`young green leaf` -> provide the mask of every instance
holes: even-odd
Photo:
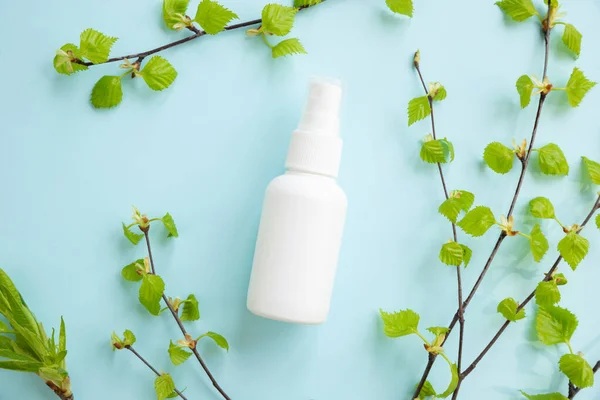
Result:
[[[62,352],[66,351],[67,338],[66,333],[66,328],[65,323],[63,317],[61,317],[61,321],[59,333],[59,337],[58,352]]]
[[[594,184],[600,185],[600,163],[591,160],[586,157],[582,157],[582,159],[585,165],[588,172],[588,174],[591,180]]]
[[[171,341],[169,347],[168,352],[171,360],[174,365],[179,365],[185,362],[192,354],[192,353],[176,345]]]
[[[519,94],[520,98],[520,104],[523,109],[528,106],[530,102],[531,98],[531,94],[534,87],[534,83],[528,75],[523,75],[516,81],[516,88]]]
[[[424,142],[420,152],[420,156],[422,160],[428,163],[446,163],[446,158],[444,152],[444,146],[440,140],[430,140]]]
[[[420,399],[424,399],[427,397],[436,396],[437,394],[430,381],[425,381],[424,385],[423,385],[418,398]]]
[[[573,108],[579,105],[588,91],[593,88],[596,84],[596,82],[591,81],[586,78],[581,70],[574,68],[566,87],[566,93],[568,97],[568,101]]]
[[[435,336],[447,334],[446,333],[450,330],[446,327],[441,327],[438,326],[434,327],[430,327],[425,329],[430,332]]]
[[[495,3],[497,5],[505,12],[509,17],[518,22],[524,21],[529,18],[535,15],[539,15],[536,9],[531,0],[503,0]]]
[[[123,278],[129,281],[134,281],[134,282],[142,280],[145,273],[144,263],[144,259],[139,259],[126,266],[122,269],[122,274]]]
[[[566,285],[568,282],[568,281],[563,273],[559,273],[554,275],[553,280],[558,286]]]
[[[190,294],[183,304],[183,308],[181,318],[182,321],[195,321],[200,319],[199,305],[198,301],[194,295]]]
[[[166,213],[164,217],[163,215],[162,221],[164,226],[167,230],[169,233],[168,237],[178,237],[178,231],[174,221],[172,217],[169,213]]]
[[[580,262],[584,259],[588,252],[589,248],[589,241],[581,236],[574,232],[569,232],[564,238],[559,241],[557,248],[561,255],[573,270],[575,270]]]
[[[172,378],[169,374],[164,374],[156,378],[155,383],[155,389],[157,396],[158,400],[164,400],[174,391],[175,387],[174,382]]]
[[[87,59],[93,63],[96,64],[104,62],[108,59],[112,46],[117,40],[117,38],[107,36],[102,33],[92,29],[85,29],[80,36],[80,46],[79,55]]]
[[[540,262],[543,257],[549,249],[549,244],[541,229],[539,224],[536,224],[532,230],[530,234],[530,248],[532,252],[533,257],[536,262]]]
[[[186,13],[189,4],[189,0],[163,0],[163,18],[167,27],[170,29],[176,29],[176,25],[182,22],[183,17]]]
[[[149,274],[144,276],[139,291],[139,302],[153,315],[160,315],[160,303],[164,290],[165,285],[161,277]]]
[[[600,215],[599,213],[596,217],[595,221],[598,229],[600,229]]]
[[[306,50],[301,43],[298,38],[290,38],[280,42],[272,48],[272,57],[276,58],[289,55],[298,54],[307,54]]]
[[[395,338],[416,333],[418,328],[418,324],[420,319],[419,315],[410,309],[402,310],[397,312],[389,313],[379,310],[384,324],[384,333],[389,337]]]
[[[577,327],[578,323],[576,316],[566,309],[556,306],[548,306],[544,307],[539,307],[536,319],[536,329],[539,340],[546,345],[552,345],[566,342],[570,340]]]
[[[571,24],[565,24],[564,32],[562,38],[563,43],[574,53],[578,56],[580,55],[580,52],[582,37],[581,33]]]
[[[454,161],[455,155],[454,147],[452,143],[445,138],[444,139],[440,139],[440,141],[444,147],[445,159],[448,161],[446,162],[450,162]]]
[[[460,211],[468,212],[473,204],[475,197],[472,193],[462,190],[458,190],[453,192],[452,192],[448,199],[443,202],[439,207],[438,211],[447,218],[453,223],[455,223]]]
[[[441,262],[447,265],[459,266],[463,261],[464,251],[460,244],[453,242],[449,242],[442,245],[439,255],[439,258]]]
[[[301,7],[310,7],[321,3],[324,0],[295,0],[294,3],[294,7],[300,8]]]
[[[444,86],[439,83],[440,82],[436,82],[434,83],[430,83],[429,86],[429,96],[432,100],[436,101],[440,101],[444,100],[447,96],[447,92]]]
[[[34,373],[38,372],[43,365],[42,363],[37,361],[23,360],[18,360],[10,359],[8,360],[0,360],[0,369],[10,370],[24,372],[34,372]],[[17,353],[12,353],[14,354],[18,356]]]
[[[522,391],[521,392],[527,399],[532,400],[569,400],[568,398],[561,394],[557,392],[546,394],[530,395]]]
[[[568,175],[569,170],[569,166],[565,156],[561,149],[555,144],[551,143],[542,147],[538,150],[539,156],[538,163],[539,161],[539,166],[542,172],[547,175]]]
[[[512,168],[515,155],[513,150],[498,142],[492,142],[485,148],[483,157],[487,165],[494,171],[501,174],[507,174]]]
[[[463,250],[463,263],[464,267],[467,267],[471,259],[472,255],[472,251],[468,246],[461,244],[460,245]]]
[[[13,333],[14,331],[7,325],[4,322],[0,321],[0,334],[5,333]],[[1,346],[1,342],[0,344]]]
[[[386,0],[386,3],[389,9],[395,13],[405,15],[412,18],[413,16],[414,9],[412,0]]]
[[[497,307],[497,311],[503,315],[503,317],[510,321],[515,322],[524,318],[525,318],[525,312],[523,308],[517,312],[517,309],[519,305],[515,299],[511,298],[506,298],[499,303]]]
[[[564,373],[570,381],[572,383],[579,388],[585,388],[593,386],[594,382],[594,372],[592,368],[586,360],[582,356],[574,354],[565,354],[560,358],[559,365],[560,371]]]
[[[125,330],[123,336],[123,342],[125,346],[131,346],[136,343],[136,338],[132,331],[128,330]]]
[[[458,385],[459,376],[458,374],[458,370],[456,364],[450,364],[449,367],[450,367],[451,375],[451,381],[449,385],[445,391],[437,396],[439,398],[446,398],[452,394]]]
[[[206,32],[213,35],[223,31],[226,26],[234,19],[240,18],[233,12],[215,1],[209,0],[202,0],[198,6],[196,15],[194,19],[202,28]]]
[[[61,47],[57,52],[53,62],[54,67],[57,72],[61,74],[71,75],[72,74],[83,70],[87,70],[88,67],[74,61],[80,57],[79,50],[76,45],[68,43]]]
[[[161,91],[169,87],[177,77],[177,72],[171,64],[165,59],[160,56],[153,56],[147,63],[141,71],[137,75],[142,77],[146,83],[152,90]]]
[[[262,11],[262,29],[267,32],[279,36],[284,36],[290,33],[294,23],[294,19],[298,9],[293,7],[289,7],[277,4],[267,4]]]
[[[213,332],[208,332],[204,334],[200,336],[199,336],[197,340],[199,340],[205,337],[211,338],[218,346],[228,351],[229,349],[229,345],[226,339],[221,335],[217,333]]]
[[[535,294],[536,304],[542,307],[552,306],[559,302],[561,298],[561,295],[556,282],[552,280],[553,281],[543,281],[539,283],[536,289]]]
[[[122,224],[124,235],[132,244],[137,245],[139,242],[144,236],[144,234],[136,234],[129,229],[123,222]]]
[[[457,225],[466,233],[475,237],[482,236],[496,222],[493,213],[488,207],[482,206],[478,206],[468,212],[465,216]]]
[[[531,215],[537,218],[552,219],[555,217],[555,213],[554,208],[550,200],[544,197],[537,197],[532,199],[529,204],[529,208]]]
[[[91,100],[92,105],[96,108],[111,108],[118,105],[122,100],[123,95],[121,82],[121,78],[118,76],[103,76],[95,85],[92,91]]]
[[[431,114],[431,110],[428,96],[423,96],[421,97],[414,98],[408,102],[408,126],[410,126],[416,122],[421,120],[425,118]]]

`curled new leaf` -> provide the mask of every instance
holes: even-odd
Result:
[[[574,271],[583,259],[584,259],[588,252],[589,248],[589,241],[575,232],[570,232],[559,242],[557,248],[563,258]]]
[[[240,18],[233,12],[215,1],[209,0],[203,0],[198,6],[196,15],[194,19],[202,28],[205,31],[209,34],[216,34],[224,30],[225,27],[234,19]]]
[[[517,312],[519,305],[515,299],[511,298],[506,298],[499,303],[497,307],[497,311],[503,315],[503,317],[510,321],[515,322],[521,319],[525,318],[525,312],[522,308]]]
[[[556,144],[550,143],[538,149],[539,157],[539,165],[542,172],[547,175],[568,175],[569,170],[569,166],[565,156],[561,149]]]
[[[428,96],[420,96],[422,97],[415,98],[409,101],[408,106],[408,126],[410,126],[416,122],[421,120],[425,118],[431,114],[431,109]]]
[[[534,88],[534,84],[530,77],[526,75],[522,75],[516,82],[516,87],[520,97],[520,104],[523,109],[530,103],[531,98],[531,94]]]
[[[185,15],[189,4],[189,0],[163,0],[163,18],[167,27],[170,29],[180,29],[184,27],[181,24],[184,20]]]
[[[146,83],[152,90],[159,91],[163,90],[169,87],[177,77],[177,73],[173,66],[165,59],[160,56],[154,56],[148,61],[144,67],[137,75],[142,77]]]
[[[386,0],[386,3],[390,10],[396,13],[408,16],[412,18],[413,16],[414,9],[412,0]]]
[[[119,104],[122,100],[123,95],[121,82],[121,78],[118,76],[103,76],[95,85],[92,91],[91,100],[92,105],[96,108],[111,108]]]
[[[436,396],[437,394],[430,381],[425,381],[425,382],[419,394],[419,399],[423,399],[427,397]]]
[[[195,321],[200,319],[199,305],[198,301],[194,295],[190,294],[187,299],[183,303],[183,309],[181,317],[181,321]]]
[[[129,227],[128,227],[123,223],[122,222],[123,231],[124,235],[132,244],[137,245],[139,242],[144,236],[143,234],[137,234],[131,231]]]
[[[229,345],[226,339],[221,335],[217,333],[213,332],[208,332],[204,334],[200,336],[199,336],[197,340],[199,340],[205,337],[207,337],[211,339],[220,347],[228,351],[229,349]]]
[[[581,70],[574,68],[566,87],[566,92],[568,99],[569,103],[573,108],[579,105],[588,91],[592,89],[596,84],[596,82],[591,81],[586,78]]]
[[[506,146],[498,142],[492,142],[485,148],[483,157],[487,165],[494,171],[501,174],[507,174],[512,168],[515,155],[514,151]]]
[[[122,269],[122,274],[123,278],[129,281],[141,281],[145,272],[145,268],[144,259],[139,259],[126,266]]]
[[[493,213],[488,207],[482,206],[478,206],[468,212],[465,216],[457,225],[466,233],[475,237],[483,235],[496,222]]]
[[[419,315],[410,309],[402,310],[397,312],[389,313],[379,310],[384,324],[384,331],[387,336],[394,338],[413,334],[417,332],[418,324],[420,319]]]
[[[451,380],[446,390],[442,393],[438,395],[437,396],[437,397],[442,398],[446,398],[452,394],[456,389],[458,385],[459,378],[458,371],[456,364],[449,364],[451,375]]]
[[[163,224],[169,233],[168,237],[178,237],[178,231],[174,221],[172,217],[169,213],[166,213],[164,217],[161,219],[163,223]]]
[[[72,44],[64,44],[57,52],[53,62],[55,70],[59,73],[63,74],[70,75],[74,73],[88,69],[88,67],[77,62],[80,56],[79,50],[76,45]]]
[[[461,244],[460,245],[463,251],[463,263],[464,267],[467,267],[471,259],[472,255],[472,251],[468,246]]]
[[[277,4],[267,4],[262,11],[262,29],[266,32],[279,36],[284,36],[290,33],[294,23],[295,16],[298,10],[297,8],[284,6]]]

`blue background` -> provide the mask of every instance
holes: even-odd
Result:
[[[435,212],[443,197],[436,168],[419,161],[420,139],[429,132],[428,121],[407,128],[406,103],[423,93],[411,64],[413,52],[420,47],[425,80],[443,82],[450,95],[436,110],[439,133],[455,143],[458,158],[445,169],[449,187],[474,191],[477,204],[490,206],[498,215],[507,211],[519,172],[517,164],[511,173],[500,176],[482,166],[481,155],[486,143],[530,137],[536,103],[521,111],[514,83],[521,74],[542,74],[543,42],[535,20],[519,24],[508,21],[492,1],[432,2],[417,0],[414,20],[390,14],[382,0],[333,0],[298,15],[293,34],[301,39],[310,54],[273,61],[260,39],[246,37],[241,30],[199,40],[163,53],[180,72],[173,87],[161,93],[153,93],[139,80],[125,82],[124,102],[116,109],[96,111],[87,102],[92,86],[102,75],[120,72],[116,64],[104,65],[70,77],[56,74],[51,64],[55,49],[68,42],[78,43],[79,32],[90,26],[119,38],[112,55],[142,51],[187,35],[163,28],[159,0],[105,0],[101,2],[58,0],[42,2],[0,1],[0,31],[4,39],[0,51],[0,183],[0,265],[12,276],[35,312],[46,326],[56,326],[64,314],[69,332],[68,365],[77,399],[153,399],[153,374],[129,354],[110,352],[109,333],[130,328],[138,335],[137,349],[161,370],[172,372],[179,387],[187,387],[189,399],[219,399],[198,366],[192,359],[183,367],[171,367],[166,350],[170,339],[180,338],[171,317],[151,318],[137,302],[137,285],[121,281],[120,267],[145,254],[143,246],[133,247],[123,238],[120,223],[129,219],[132,203],[154,217],[170,211],[179,225],[180,239],[168,240],[162,228],[151,231],[158,271],[166,279],[168,295],[197,294],[203,319],[188,326],[192,332],[218,331],[231,341],[229,354],[206,342],[199,348],[218,380],[235,400],[408,399],[427,359],[418,337],[391,340],[383,335],[377,309],[411,308],[422,314],[421,327],[447,324],[456,306],[455,271],[437,261],[438,248],[451,236],[449,223]],[[289,138],[298,121],[310,75],[334,76],[343,80],[345,91],[342,123],[345,146],[339,182],[347,193],[350,205],[330,319],[322,326],[297,326],[261,319],[246,311],[245,298],[264,189],[270,180],[282,172]],[[540,194],[551,198],[563,223],[581,222],[593,203],[597,189],[588,185],[581,172],[580,155],[600,160],[599,110],[600,90],[596,87],[576,110],[568,106],[563,92],[552,93],[543,112],[537,144],[558,143],[572,166],[568,178],[543,177],[535,163],[528,174],[516,211],[517,226],[529,230],[533,221],[525,215],[528,200]],[[532,317],[513,325],[464,384],[461,399],[519,399],[518,390],[566,392],[566,383],[556,364],[565,346],[545,347],[536,341]],[[541,226],[551,240],[551,249],[540,265],[533,262],[524,238],[506,240],[467,315],[465,362],[472,360],[504,321],[494,308],[505,297],[525,298],[556,257],[555,245],[562,235],[557,225],[545,221]],[[570,282],[563,290],[563,303],[581,318],[572,344],[592,362],[600,359],[597,305],[599,233],[593,225],[584,232],[593,250],[575,273],[561,265]],[[574,65],[593,79],[600,80],[599,24],[600,2],[592,0],[572,0],[563,8],[584,37],[581,57],[575,62],[560,41],[562,26],[553,33],[549,74],[556,86],[564,86]],[[55,397],[36,376],[0,371],[1,399],[51,399]],[[498,237],[494,231],[479,239],[459,237],[474,250],[473,261],[463,274],[469,289]],[[257,18],[265,2],[257,0],[222,0],[244,20]],[[443,389],[450,378],[445,364],[438,362],[431,377],[436,387]],[[597,388],[582,391],[578,399],[600,399]],[[446,346],[449,355],[455,354],[455,334]]]

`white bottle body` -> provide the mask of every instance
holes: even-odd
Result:
[[[326,321],[329,311],[347,209],[346,195],[333,177],[291,170],[274,179],[266,190],[248,293],[247,306],[250,311],[257,315],[282,321],[309,324],[317,324]]]

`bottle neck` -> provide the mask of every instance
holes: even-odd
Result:
[[[290,175],[307,176],[322,178],[330,180],[337,181],[336,176],[320,173],[312,171],[304,170],[296,168],[287,168],[285,172],[286,175]]]

